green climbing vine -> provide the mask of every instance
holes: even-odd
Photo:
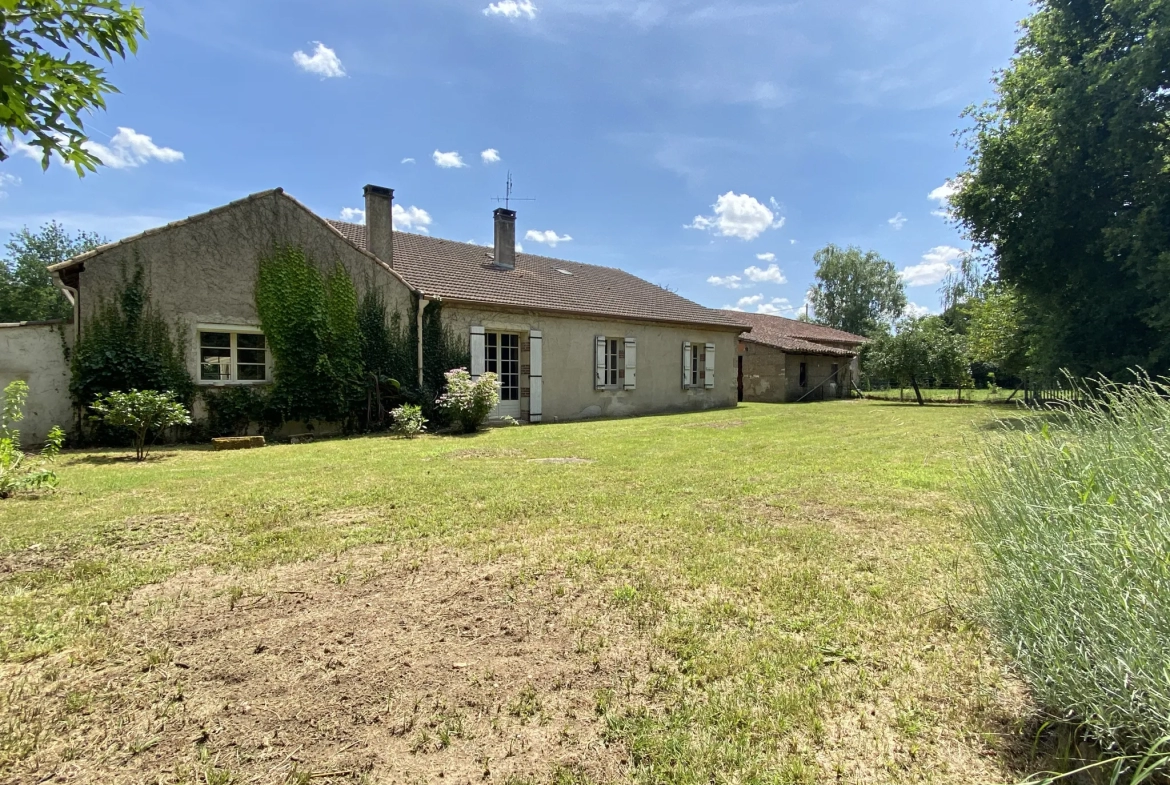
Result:
[[[361,334],[358,323],[357,295],[351,280],[340,262],[324,275],[300,247],[282,245],[260,260],[255,293],[257,311],[274,360],[274,385],[268,401],[284,418],[308,423],[324,421],[351,424],[354,414],[364,396]]]
[[[142,264],[136,256],[132,271],[123,263],[120,284],[112,298],[100,300],[93,315],[86,323],[72,354],[70,394],[76,406],[87,407],[99,397],[115,391],[142,390],[171,391],[177,401],[188,407],[193,403],[195,384],[186,368],[183,332],[166,321],[152,301]]]

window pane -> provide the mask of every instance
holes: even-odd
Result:
[[[266,367],[263,365],[241,364],[237,366],[238,376],[239,380],[250,381],[262,381],[266,380]]]
[[[230,380],[230,350],[211,348],[202,348],[200,354],[200,378],[204,381],[221,381]]]
[[[265,337],[261,334],[241,333],[237,335],[237,347],[240,349],[265,349]]]
[[[238,362],[242,364],[257,364],[262,365],[266,363],[265,351],[262,349],[238,349],[237,354]]]
[[[200,345],[203,347],[215,347],[219,348],[230,349],[231,341],[231,333],[209,332],[200,332]]]

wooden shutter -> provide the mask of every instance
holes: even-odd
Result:
[[[715,387],[715,344],[708,343],[705,347],[705,351],[704,386],[709,389]]]
[[[607,343],[605,336],[595,336],[595,389],[603,389],[606,385],[606,376],[605,372]]]
[[[682,384],[684,388],[690,387],[691,375],[691,343],[688,341],[682,343]]]
[[[486,355],[485,344],[485,332],[483,326],[471,326],[470,331],[470,374],[474,380],[478,380],[485,372],[485,359]]]
[[[542,397],[543,389],[542,366],[542,333],[538,331],[530,331],[530,365],[529,384],[530,388],[529,421],[533,423],[539,423],[542,419]]]
[[[628,390],[632,390],[636,388],[636,339],[631,337],[625,337],[625,358],[624,389]]]

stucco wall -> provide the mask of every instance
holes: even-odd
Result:
[[[551,315],[542,313],[498,311],[447,304],[443,306],[443,324],[458,335],[468,335],[472,326],[483,326],[488,332],[495,330],[522,333],[540,329],[543,336],[543,421],[552,422],[597,417],[616,417],[736,406],[737,396],[737,333],[729,330]],[[600,335],[612,338],[634,337],[637,342],[636,389],[630,391],[594,389],[595,337]],[[682,388],[682,342],[715,344],[715,388]],[[527,386],[527,379],[522,376],[521,387]],[[521,364],[529,362],[522,354]]]
[[[63,349],[63,337],[69,340],[72,324],[31,324],[27,325],[0,327],[0,389],[17,380],[25,381],[30,387],[24,420],[18,425],[25,448],[41,443],[55,424],[67,431],[72,430],[74,416],[69,397],[69,372]]]
[[[361,297],[370,285],[382,291],[389,314],[396,310],[409,320],[412,294],[405,284],[288,197],[275,193],[241,203],[114,247],[86,260],[80,279],[80,328],[82,332],[103,297],[108,299],[120,288],[123,268],[132,271],[136,263],[142,263],[154,302],[166,318],[177,320],[186,338],[189,368],[193,378],[198,379],[197,323],[253,327],[260,326],[253,297],[259,258],[278,244],[297,244],[326,271],[338,261],[347,269]]]
[[[743,372],[744,400],[748,402],[781,403],[787,400],[788,390],[786,378],[787,363],[785,353],[778,349],[758,344],[743,343]]]

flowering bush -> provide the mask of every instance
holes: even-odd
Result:
[[[55,425],[49,433],[39,461],[31,462],[21,448],[20,432],[11,426],[22,419],[24,406],[28,393],[28,385],[22,381],[14,381],[3,390],[3,403],[0,409],[0,499],[7,498],[20,491],[56,487],[58,480],[57,475],[47,466],[55,459],[65,438],[64,432]]]
[[[424,417],[420,405],[405,404],[394,409],[390,412],[393,422],[392,431],[400,437],[410,439],[424,432],[427,421]]]
[[[147,438],[152,430],[155,439],[170,426],[191,424],[191,418],[185,406],[175,400],[175,395],[172,391],[160,392],[152,390],[132,390],[128,392],[117,391],[98,398],[90,407],[96,415],[93,419],[99,419],[109,426],[129,428],[133,434],[137,461],[144,460],[149,448]]]
[[[485,373],[477,380],[473,380],[469,372],[462,367],[445,372],[447,392],[437,400],[438,407],[450,416],[466,434],[475,432],[499,402],[499,396],[496,373]]]

